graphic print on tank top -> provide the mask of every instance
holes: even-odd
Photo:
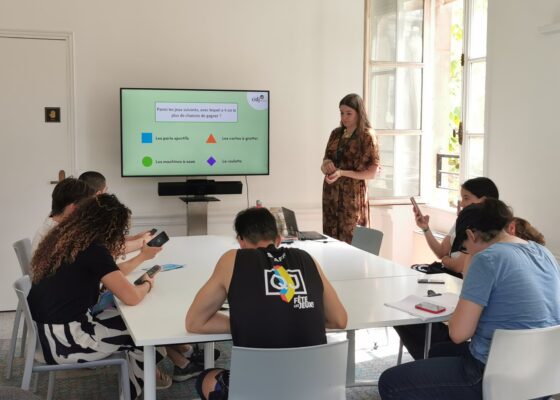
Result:
[[[266,253],[272,268],[264,271],[265,287],[265,294],[268,296],[279,296],[280,300],[289,303],[293,301],[294,308],[301,309],[314,308],[314,302],[308,300],[306,287],[301,270],[297,269],[285,269],[283,264],[286,258],[285,252],[276,257],[268,251]]]

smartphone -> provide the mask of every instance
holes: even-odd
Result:
[[[414,197],[410,197],[410,200],[414,208],[416,214],[417,213],[421,217],[423,216],[419,207]]]
[[[160,247],[169,240],[169,238],[165,231],[162,231],[155,237],[148,242],[147,245],[153,247]]]
[[[432,284],[445,284],[445,281],[440,279],[419,278],[418,278],[417,282],[419,283]]]
[[[153,236],[157,231],[157,229],[156,228],[152,228],[149,232],[150,236]]]
[[[149,269],[145,274],[147,274],[150,278],[152,277],[161,270],[162,267],[159,265],[155,265]],[[136,285],[140,285],[143,282],[144,278],[144,276],[143,275],[134,281],[135,286]]]
[[[432,303],[426,302],[422,302],[415,305],[415,308],[424,311],[432,313],[437,314],[444,312],[446,309],[445,307],[437,305]]]

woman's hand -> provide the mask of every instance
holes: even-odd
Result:
[[[164,248],[162,247],[148,246],[147,243],[149,241],[144,241],[144,242],[140,251],[139,255],[142,261],[144,261],[152,259]]]
[[[415,219],[417,226],[423,230],[424,231],[428,229],[429,229],[429,215],[422,215],[419,210],[418,210],[414,207],[413,206],[413,211],[415,215]]]
[[[321,167],[321,171],[326,175],[330,175],[336,172],[337,169],[336,168],[333,162],[329,159],[325,159],[322,164]]]
[[[335,182],[342,176],[342,172],[340,169],[336,169],[333,173],[330,174],[325,177],[325,182],[326,180],[327,184],[331,184]]]

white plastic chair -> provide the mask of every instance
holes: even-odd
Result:
[[[489,400],[521,400],[532,399],[560,393],[560,363],[558,359],[558,350],[560,342],[560,325],[551,327],[519,330],[507,330],[497,329],[494,333],[483,379],[483,400]]]
[[[379,255],[383,237],[383,232],[372,228],[363,227],[358,225],[354,228],[353,235],[351,245],[365,251],[375,255]]]
[[[383,237],[383,232],[372,228],[363,227],[359,225],[355,227],[351,244],[355,247],[375,255],[379,255]],[[397,365],[400,365],[402,361],[403,347],[402,340],[399,345],[399,351],[397,359]],[[385,332],[388,341],[388,328],[384,328]],[[377,343],[374,343],[374,350],[378,347]]]
[[[318,400],[339,400],[346,399],[345,377],[346,369],[347,341],[343,340],[322,345],[298,348],[276,349],[261,349],[238,347],[232,347],[229,399],[234,400],[276,400],[295,399]]]
[[[30,238],[25,238],[15,242],[13,246],[23,275],[29,275],[30,265],[32,255]],[[19,329],[22,310],[20,304],[18,303],[15,316],[7,362],[6,371],[6,379],[10,379],[11,377],[13,362],[15,355],[16,346]],[[20,352],[21,357],[24,353],[26,336],[27,332],[27,326],[24,319],[23,327],[23,331]]]
[[[14,287],[28,327],[28,343],[25,356],[25,364],[21,387],[24,390],[29,390],[33,372],[42,372],[49,371],[49,378],[47,400],[52,400],[54,391],[54,385],[55,371],[79,369],[89,369],[104,366],[115,365],[119,366],[120,372],[120,379],[121,397],[125,400],[130,400],[130,391],[127,359],[123,357],[124,353],[120,352],[101,360],[80,363],[51,365],[42,363],[35,361],[35,354],[40,345],[38,338],[36,325],[32,318],[29,306],[27,301],[27,297],[31,288],[31,281],[29,276],[25,275],[14,282]]]

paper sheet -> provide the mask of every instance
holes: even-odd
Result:
[[[418,317],[424,320],[430,318],[451,315],[455,310],[459,297],[456,293],[445,292],[440,296],[435,296],[431,297],[425,296],[410,295],[399,301],[385,303],[386,306],[397,309]],[[422,302],[429,302],[446,308],[446,310],[440,313],[436,314],[417,309],[416,310],[415,305]]]

